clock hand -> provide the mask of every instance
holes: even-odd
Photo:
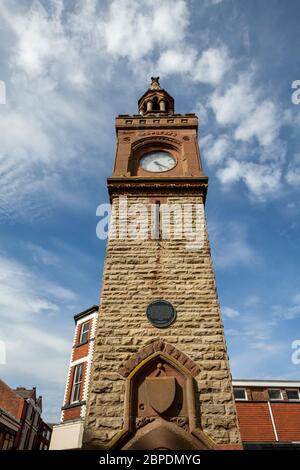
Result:
[[[166,166],[156,161],[152,162],[154,163],[158,166],[164,168],[168,168]]]

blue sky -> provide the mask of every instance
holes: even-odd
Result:
[[[119,114],[136,113],[138,99],[148,87],[150,75],[160,75],[162,85],[174,96],[177,112],[196,112],[200,118],[199,140],[204,168],[210,179],[206,210],[213,257],[232,371],[234,378],[300,378],[300,366],[291,363],[292,342],[300,337],[299,215],[300,155],[299,149],[300,107],[291,102],[291,83],[299,78],[299,28],[300,6],[299,1],[261,0],[162,0],[62,1],[2,0],[0,7],[0,79],[6,83],[6,105],[0,104],[0,339],[6,345],[6,363],[0,365],[0,377],[12,386],[35,386],[44,397],[44,417],[57,422],[62,401],[74,324],[72,315],[98,302],[105,244],[96,238],[96,206],[107,201],[106,178],[111,172],[115,146],[114,117]]]

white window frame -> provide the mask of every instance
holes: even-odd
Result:
[[[76,365],[74,369],[73,381],[71,393],[71,398],[70,403],[76,403],[80,401],[80,394],[81,386],[83,378],[83,370],[84,364],[82,361],[81,363]],[[79,369],[80,367],[81,371],[79,377],[78,379],[77,377],[77,372]],[[74,399],[75,393],[76,390],[76,395],[77,395],[78,392],[78,397],[77,399]]]
[[[286,394],[289,391],[296,391],[298,394],[298,398],[290,399],[287,395],[287,399],[290,401],[293,401],[298,402],[300,400],[300,396],[299,389],[293,388],[290,389],[289,387],[287,390],[286,388]]]
[[[268,397],[269,401],[282,401],[283,399],[282,390],[278,388],[268,388]],[[279,391],[280,393],[280,398],[270,398],[269,391]]]
[[[246,389],[242,387],[234,387],[234,391],[237,390],[243,390],[245,393],[245,398],[236,398],[234,395],[234,399],[237,401],[248,401],[248,398]]]
[[[90,321],[87,321],[81,324],[80,336],[80,339],[79,344],[82,344],[87,342],[88,341],[88,337],[90,326]],[[87,337],[85,341],[82,340],[83,335],[86,334],[87,332]],[[87,331],[84,331],[85,324],[86,325],[88,325],[88,327]]]

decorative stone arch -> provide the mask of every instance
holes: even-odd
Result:
[[[209,448],[213,448],[212,446],[208,447],[208,442],[199,439],[191,434],[188,434],[184,429],[173,423],[160,419],[158,419],[146,425],[142,430],[137,432],[123,447],[123,450],[205,450]]]
[[[174,346],[160,339],[156,339],[142,348],[136,353],[133,354],[117,372],[124,377],[128,377],[129,374],[143,361],[150,356],[157,352],[164,353],[174,359],[184,367],[185,367],[192,377],[196,377],[200,372],[200,367],[185,354]]]
[[[177,163],[181,163],[182,147],[182,143],[177,139],[166,134],[159,134],[158,136],[156,131],[155,135],[140,136],[137,140],[133,141],[131,147],[131,152],[130,156],[128,160],[128,165],[127,172],[132,176],[136,176],[138,171],[139,160],[145,151],[149,152],[157,150],[169,151],[176,159]]]
[[[214,449],[215,445],[210,438],[205,435],[198,425],[195,407],[195,390],[193,380],[200,371],[197,365],[187,356],[173,346],[160,340],[156,340],[144,347],[130,358],[119,371],[122,376],[126,377],[124,415],[124,427],[112,440],[110,447],[120,449],[150,449],[165,448],[173,450],[198,449]]]
[[[131,148],[133,152],[138,148],[149,144],[153,142],[163,144],[161,145],[167,144],[172,145],[178,149],[179,151],[182,145],[179,139],[175,137],[177,134],[172,132],[164,131],[160,131],[160,133],[156,131],[152,133],[151,131],[139,135],[137,139],[133,140]]]

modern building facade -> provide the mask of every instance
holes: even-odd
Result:
[[[241,434],[245,448],[252,449],[300,448],[300,381],[266,380],[234,380],[233,383],[236,403]]]
[[[0,380],[0,450],[9,450],[13,449],[28,450],[46,450],[49,448],[52,430],[50,426],[44,422],[41,416],[42,410],[42,397],[36,395],[36,388],[28,389],[23,387],[19,387],[15,389],[11,389],[6,383]]]

